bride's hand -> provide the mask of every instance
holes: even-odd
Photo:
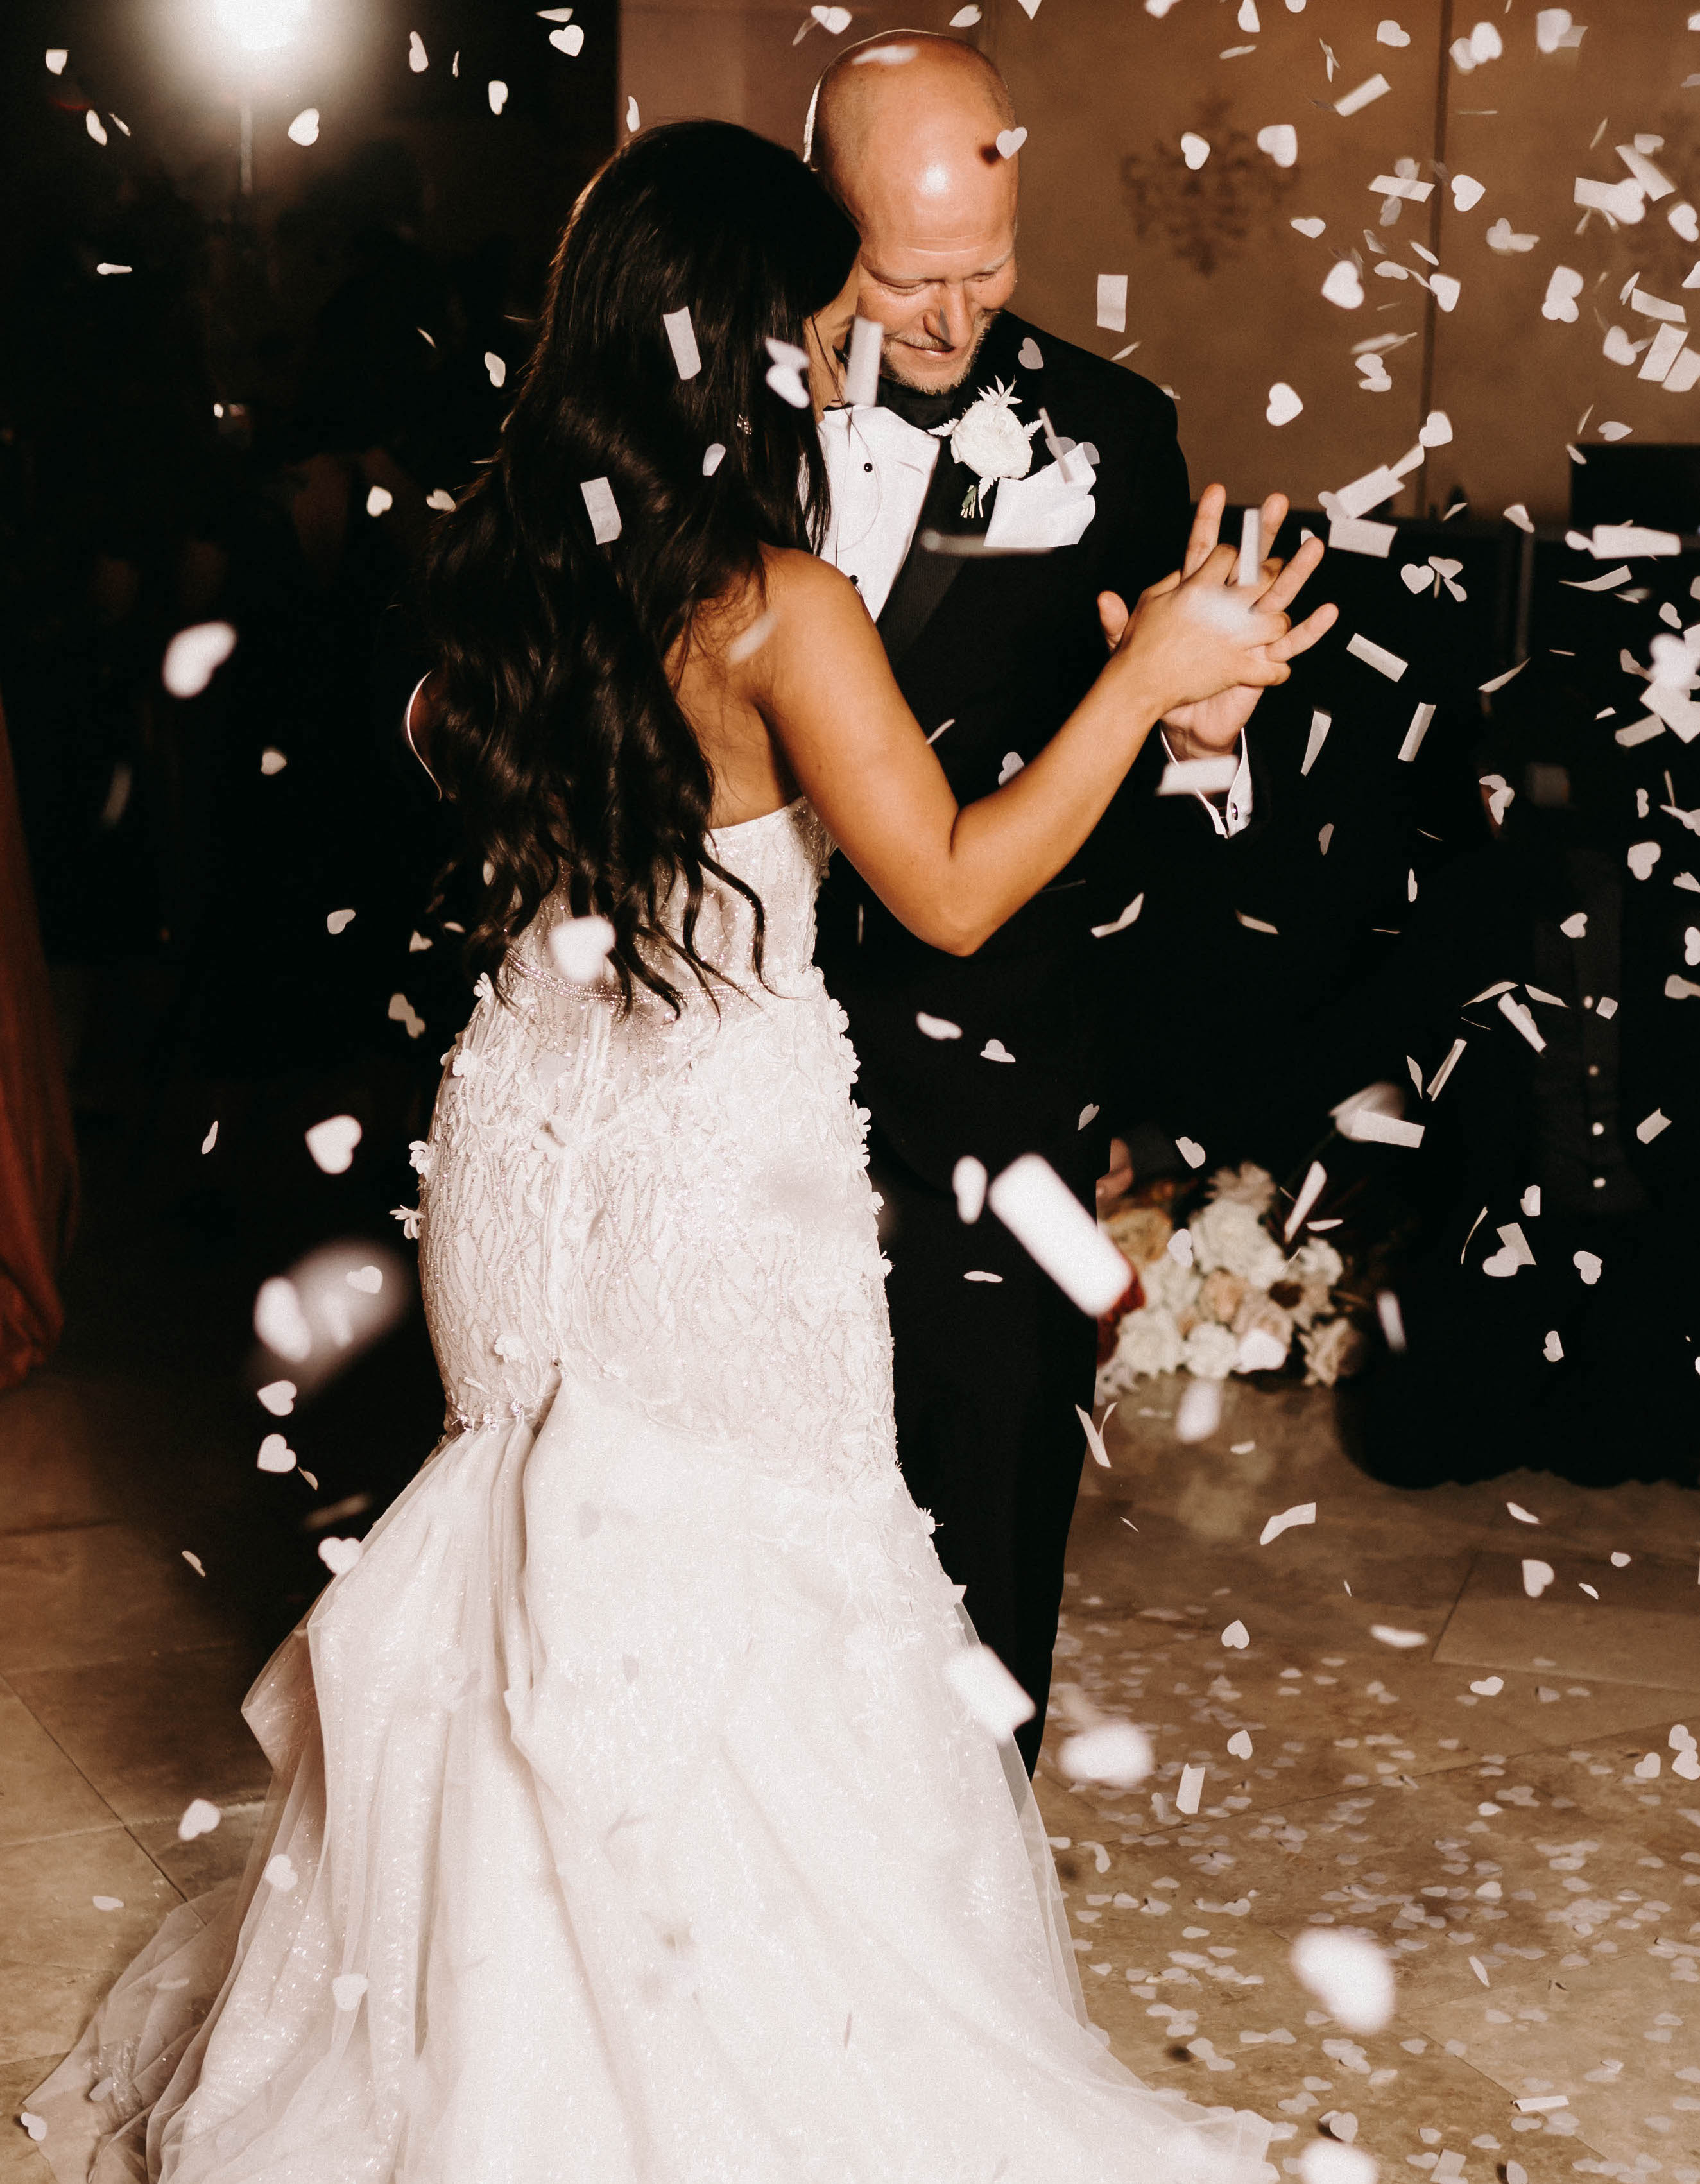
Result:
[[[1270,557],[1261,563],[1258,588],[1238,588],[1230,582],[1238,558],[1217,543],[1226,498],[1224,488],[1214,483],[1201,496],[1181,571],[1145,593],[1132,617],[1117,593],[1099,595],[1100,623],[1112,652],[1122,649],[1147,601],[1164,593],[1194,592],[1197,603],[1224,621],[1253,609],[1286,619],[1285,610],[1323,557],[1321,542],[1308,539],[1288,564]],[[1179,756],[1196,756],[1233,748],[1263,688],[1286,678],[1286,663],[1315,644],[1338,618],[1332,604],[1322,606],[1268,644],[1248,646],[1252,671],[1184,697],[1163,699],[1164,719]],[[1288,511],[1285,499],[1277,494],[1265,502],[1260,512],[1262,536],[1273,538]]]

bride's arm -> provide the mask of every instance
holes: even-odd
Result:
[[[1316,640],[1334,617],[1327,608],[1290,632],[1284,609],[1320,555],[1303,549],[1253,608],[1226,594],[1235,554],[1222,546],[1184,582],[1173,577],[1145,593],[1095,684],[1044,749],[1002,789],[959,807],[940,764],[898,689],[873,626],[852,585],[831,567],[800,553],[774,554],[768,560],[767,589],[773,632],[749,663],[745,688],[782,748],[796,779],[853,865],[894,915],[922,940],[950,954],[970,955],[1068,862],[1088,838],[1155,723],[1170,709],[1237,684],[1270,685],[1287,679],[1286,660]]]

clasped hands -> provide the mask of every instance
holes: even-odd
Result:
[[[1308,538],[1288,563],[1270,558],[1261,560],[1257,587],[1235,586],[1237,555],[1233,547],[1219,543],[1222,517],[1227,504],[1225,487],[1213,483],[1200,496],[1181,568],[1142,593],[1141,605],[1185,588],[1212,620],[1226,607],[1276,619],[1280,627],[1269,640],[1250,649],[1249,659],[1268,671],[1259,682],[1235,683],[1200,699],[1168,708],[1162,718],[1171,750],[1177,760],[1218,756],[1235,749],[1265,686],[1287,679],[1287,662],[1314,645],[1338,619],[1334,604],[1322,604],[1296,626],[1289,623],[1285,610],[1324,556],[1321,541]],[[1119,647],[1132,616],[1120,596],[1107,591],[1098,596],[1101,625],[1111,649]],[[1288,513],[1287,497],[1275,493],[1264,500],[1260,513],[1260,539],[1274,540]]]

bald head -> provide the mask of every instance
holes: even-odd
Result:
[[[917,31],[896,31],[849,48],[824,73],[811,105],[807,152],[854,217],[862,237],[860,309],[885,327],[884,368],[889,376],[928,392],[952,388],[966,376],[987,327],[1013,290],[1017,160],[1000,153],[997,139],[1014,124],[1013,107],[1002,78],[989,58],[960,41]]]

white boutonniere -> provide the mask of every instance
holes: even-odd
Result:
[[[939,436],[948,436],[953,459],[975,473],[977,482],[968,489],[959,513],[965,518],[983,515],[987,487],[1003,478],[1022,478],[1032,467],[1031,437],[1041,429],[1039,419],[1025,425],[1014,415],[1015,389],[996,380],[954,423],[937,428]]]

